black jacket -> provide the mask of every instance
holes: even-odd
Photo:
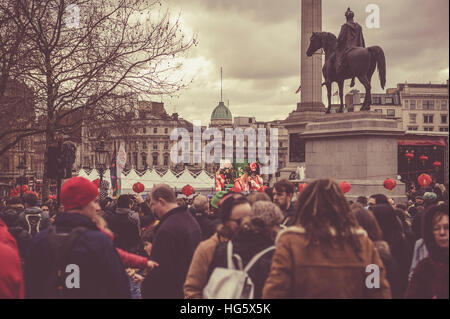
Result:
[[[293,226],[295,217],[295,206],[293,202],[291,202],[290,207],[286,210],[283,212],[284,218],[282,225],[286,226],[287,227]]]
[[[105,220],[107,221],[109,228],[114,234],[114,244],[119,248],[129,252],[136,253],[138,249],[140,241],[140,223],[139,214],[129,209],[121,208],[117,208],[114,213],[107,216]]]
[[[201,239],[201,231],[198,224],[191,214],[187,211],[185,207],[177,207],[166,214],[161,220],[156,231],[155,237],[152,248],[150,259],[160,264],[148,274],[142,285],[142,297],[148,299],[169,299],[184,298],[183,290],[183,286],[192,258],[194,252]]]
[[[240,230],[236,237],[232,240],[233,246],[233,253],[237,254],[241,257],[244,268],[254,256],[263,250],[275,244],[273,241],[262,234],[244,230]],[[266,253],[257,261],[249,271],[249,276],[254,284],[254,298],[259,299],[262,297],[262,291],[266,280],[269,274],[274,250]],[[227,243],[220,243],[217,247],[212,261],[208,271],[208,279],[216,267],[227,268]]]
[[[202,211],[198,210],[191,206],[188,210],[196,220],[199,225],[201,229],[202,235],[202,241],[207,239],[211,237],[215,232],[215,228],[216,228],[213,221],[208,214]]]
[[[56,216],[55,222],[56,232],[68,232],[77,227],[84,227],[88,230],[82,234],[75,243],[73,248],[67,259],[67,264],[73,264],[78,265],[80,272],[80,288],[69,289],[68,298],[130,298],[129,280],[121,260],[110,238],[99,230],[95,224],[87,217],[76,213],[65,213]],[[49,270],[54,268],[56,258],[55,250],[51,248],[49,237],[49,229],[39,233],[33,240],[27,255],[25,272],[26,294],[27,298],[48,298],[42,287],[48,287],[45,282],[54,275]]]

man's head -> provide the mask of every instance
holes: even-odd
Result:
[[[352,20],[354,17],[354,12],[350,10],[352,9],[348,8],[345,14],[346,19],[348,20]]]
[[[28,208],[37,206],[38,199],[36,195],[32,193],[29,193],[25,195],[24,200],[25,207]]]
[[[80,214],[93,219],[96,213],[100,208],[100,207],[96,200],[99,194],[98,189],[96,185],[85,178],[81,177],[72,177],[65,182],[62,186],[60,196],[62,205],[64,206],[66,212],[71,212]]]
[[[161,219],[166,213],[173,209],[177,207],[177,201],[174,190],[167,184],[156,184],[153,188],[149,195],[151,202],[151,206],[153,211],[157,217]]]
[[[370,206],[381,204],[389,204],[389,202],[387,196],[383,194],[373,194],[375,195],[371,195],[369,199],[368,204]]]
[[[368,205],[368,200],[366,196],[359,196],[356,201],[356,202],[361,204],[364,207]]]
[[[251,211],[251,206],[247,199],[243,195],[232,193],[223,198],[225,199],[220,204],[220,211],[221,209],[223,223],[227,228],[230,232],[229,235],[231,236],[235,234],[239,229],[241,225],[242,220],[246,217],[250,215]]]
[[[290,182],[289,181],[284,179],[279,181],[274,185],[273,192],[273,202],[279,206],[282,211],[289,209],[293,195],[294,191],[294,185]]]
[[[133,205],[133,201],[129,195],[120,195],[117,201],[117,208],[121,208],[130,209]]]
[[[45,212],[49,213],[49,207],[46,205],[42,205],[41,208],[42,211]]]
[[[415,202],[416,206],[424,205],[423,204],[424,201],[422,196],[419,195],[415,197]]]

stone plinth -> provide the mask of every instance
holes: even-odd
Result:
[[[388,177],[396,179],[398,174],[397,164],[398,148],[397,139],[404,135],[404,131],[397,128],[396,120],[387,119],[384,115],[373,112],[359,112],[353,113],[331,114],[318,118],[307,124],[305,130],[300,137],[305,140],[306,177],[307,181],[323,178],[332,178],[339,182],[346,180],[352,185],[351,191],[345,195],[352,200],[359,196],[368,196],[378,193],[386,194],[397,200],[405,199],[405,185],[397,180],[397,187],[390,191],[383,187],[383,181]]]

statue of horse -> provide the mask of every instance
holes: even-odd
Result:
[[[386,81],[386,65],[384,53],[381,47],[377,46],[367,47],[369,48],[356,47],[350,48],[346,53],[346,66],[341,74],[336,74],[335,57],[335,53],[337,45],[337,37],[331,33],[325,32],[313,32],[310,40],[310,44],[306,53],[310,58],[318,49],[323,49],[325,53],[325,63],[322,70],[326,82],[322,84],[327,86],[328,107],[326,113],[330,113],[332,86],[332,82],[337,82],[339,87],[340,107],[338,112],[343,112],[343,88],[344,80],[356,77],[366,89],[365,98],[361,110],[370,110],[371,100],[371,79],[376,67],[378,66],[379,77],[381,86],[384,89]]]

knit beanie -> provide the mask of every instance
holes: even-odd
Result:
[[[94,183],[85,178],[81,177],[72,177],[65,182],[62,186],[60,195],[61,201],[66,211],[76,208],[81,208],[85,206],[89,203],[97,198],[99,194],[98,189]]]
[[[216,193],[211,200],[211,206],[217,209],[219,208],[218,205],[220,201],[228,192],[226,191],[218,191],[220,192],[216,192]]]

